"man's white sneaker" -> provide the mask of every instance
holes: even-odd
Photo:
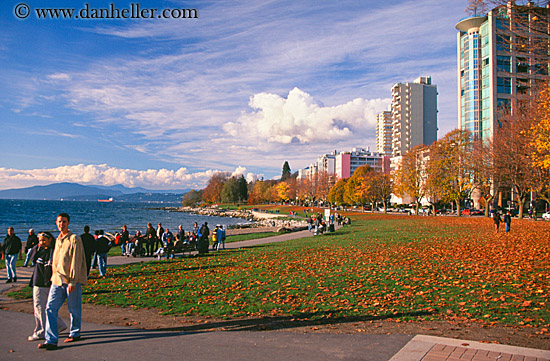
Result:
[[[40,337],[33,334],[34,335],[32,335],[28,337],[28,341],[35,341],[43,339],[43,337]]]

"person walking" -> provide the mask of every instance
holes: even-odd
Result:
[[[40,232],[37,237],[38,243],[31,250],[31,258],[34,265],[34,269],[29,284],[33,289],[33,304],[35,323],[35,328],[32,335],[28,337],[28,341],[34,341],[44,339],[46,326],[46,307],[51,285],[52,267],[51,263],[54,249],[54,238],[50,232]],[[64,331],[67,327],[64,321],[58,316],[58,332]]]
[[[11,283],[17,281],[16,268],[17,256],[22,257],[22,244],[20,238],[15,235],[14,227],[8,227],[8,233],[4,240],[3,245],[3,255],[5,260],[7,275],[7,279],[6,283]]]
[[[499,231],[499,228],[500,224],[502,221],[500,215],[498,211],[496,211],[493,216],[493,219],[495,227],[496,233],[500,232]]]
[[[64,342],[74,342],[80,340],[82,316],[82,286],[87,284],[87,273],[85,256],[83,244],[79,236],[74,234],[69,230],[70,216],[66,213],[61,213],[57,216],[56,224],[60,233],[56,241],[52,258],[52,283],[46,308],[46,314],[47,320],[46,325],[45,342],[37,345],[39,349],[53,350],[57,348],[57,344],[59,335],[58,330],[58,313],[63,303],[67,300],[68,309],[71,316],[71,321],[69,337]]]
[[[505,225],[505,233],[511,232],[510,231],[511,223],[511,213],[509,209],[504,216],[504,217],[503,221]]]
[[[107,261],[108,253],[111,247],[111,242],[104,234],[104,230],[98,230],[98,237],[95,244],[98,261],[99,271],[101,277],[104,277],[106,274]]]
[[[28,232],[29,234],[25,246],[25,250],[26,256],[25,261],[23,267],[28,267],[29,265],[31,251],[34,246],[38,244],[38,239],[34,231],[35,230],[31,228]],[[32,267],[35,264],[31,264]]]
[[[89,233],[90,229],[90,228],[87,224],[84,228],[84,233],[80,235],[84,248],[86,263],[88,276],[91,268],[91,265],[92,257],[95,252],[95,245],[96,241],[94,237],[94,236]]]

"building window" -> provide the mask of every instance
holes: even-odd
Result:
[[[497,93],[511,94],[511,79],[509,78],[497,77]]]
[[[498,99],[497,100],[497,107],[500,109],[505,108],[509,108],[510,104],[510,99],[506,99],[500,98]]]
[[[497,55],[497,70],[503,72],[508,72],[508,74],[511,70],[511,64],[510,57],[508,56],[503,56],[499,55],[498,57]]]

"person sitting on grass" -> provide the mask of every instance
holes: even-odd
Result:
[[[49,232],[40,232],[37,237],[38,243],[31,248],[30,255],[30,259],[34,265],[34,269],[29,284],[33,289],[33,302],[35,325],[34,331],[32,335],[28,337],[28,341],[34,341],[44,339],[46,326],[46,307],[51,285],[52,267],[52,258],[54,250],[54,236]],[[67,327],[64,321],[58,315],[58,333],[64,331]]]

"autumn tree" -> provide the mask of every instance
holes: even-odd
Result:
[[[289,200],[289,192],[290,188],[288,184],[285,182],[279,182],[276,187],[277,195],[277,200],[283,202],[285,202]]]
[[[335,185],[330,189],[328,197],[328,201],[332,204],[338,205],[342,205],[346,204],[345,199],[344,201],[344,196],[346,189],[346,184],[348,180],[348,178],[344,178],[337,181]]]
[[[419,145],[406,152],[402,157],[400,163],[394,172],[393,176],[394,182],[393,192],[397,195],[403,198],[410,197],[416,206],[416,213],[417,215],[420,205],[421,199],[425,197],[426,193],[426,189],[425,185],[427,180],[426,164],[427,160],[428,148],[423,145]]]
[[[523,210],[525,202],[531,191],[537,188],[537,167],[534,166],[531,156],[532,133],[530,131],[536,118],[529,100],[517,100],[513,111],[509,110],[505,110],[501,117],[500,127],[496,130],[493,142],[495,150],[494,152],[495,172],[502,176],[503,186],[510,187],[518,204],[519,218],[523,218]]]
[[[345,188],[344,201],[349,204],[364,204],[372,200],[372,183],[371,179],[373,176],[374,170],[368,165],[364,165],[357,168],[347,182]]]
[[[466,199],[470,198],[475,186],[473,178],[471,161],[472,139],[470,132],[462,130],[456,129],[446,134],[443,138],[433,143],[430,147],[428,164],[427,168],[428,176],[427,182],[436,189],[442,199],[456,204],[457,216],[461,214],[460,209],[461,205]]]
[[[533,123],[529,131],[532,153],[531,157],[532,157],[534,165],[545,170],[550,170],[550,84],[546,84],[542,89],[537,97],[535,114],[536,122]]]
[[[392,192],[393,184],[391,176],[380,171],[375,171],[373,174],[371,179],[372,185],[371,189],[372,189],[373,196],[376,202],[380,202],[383,204],[384,212],[386,214]]]
[[[321,171],[315,174],[316,179],[315,190],[315,195],[316,199],[326,201],[328,197],[330,190],[335,183],[336,182],[336,178],[334,174],[331,174],[325,171]]]
[[[263,180],[258,180],[251,185],[251,190],[249,194],[248,203],[251,204],[259,204],[269,202],[271,201],[271,189],[272,185],[277,182],[270,180],[267,181]]]
[[[494,160],[495,150],[492,141],[488,141],[480,139],[474,139],[472,145],[472,151],[470,155],[470,165],[472,169],[472,178],[474,186],[473,194],[479,195],[480,201],[485,208],[485,216],[489,216],[491,203],[495,197],[501,183],[501,176],[495,171]]]
[[[203,191],[203,198],[206,202],[213,203],[217,203],[221,201],[221,193],[224,185],[229,175],[225,172],[217,172],[210,178],[206,187]]]

